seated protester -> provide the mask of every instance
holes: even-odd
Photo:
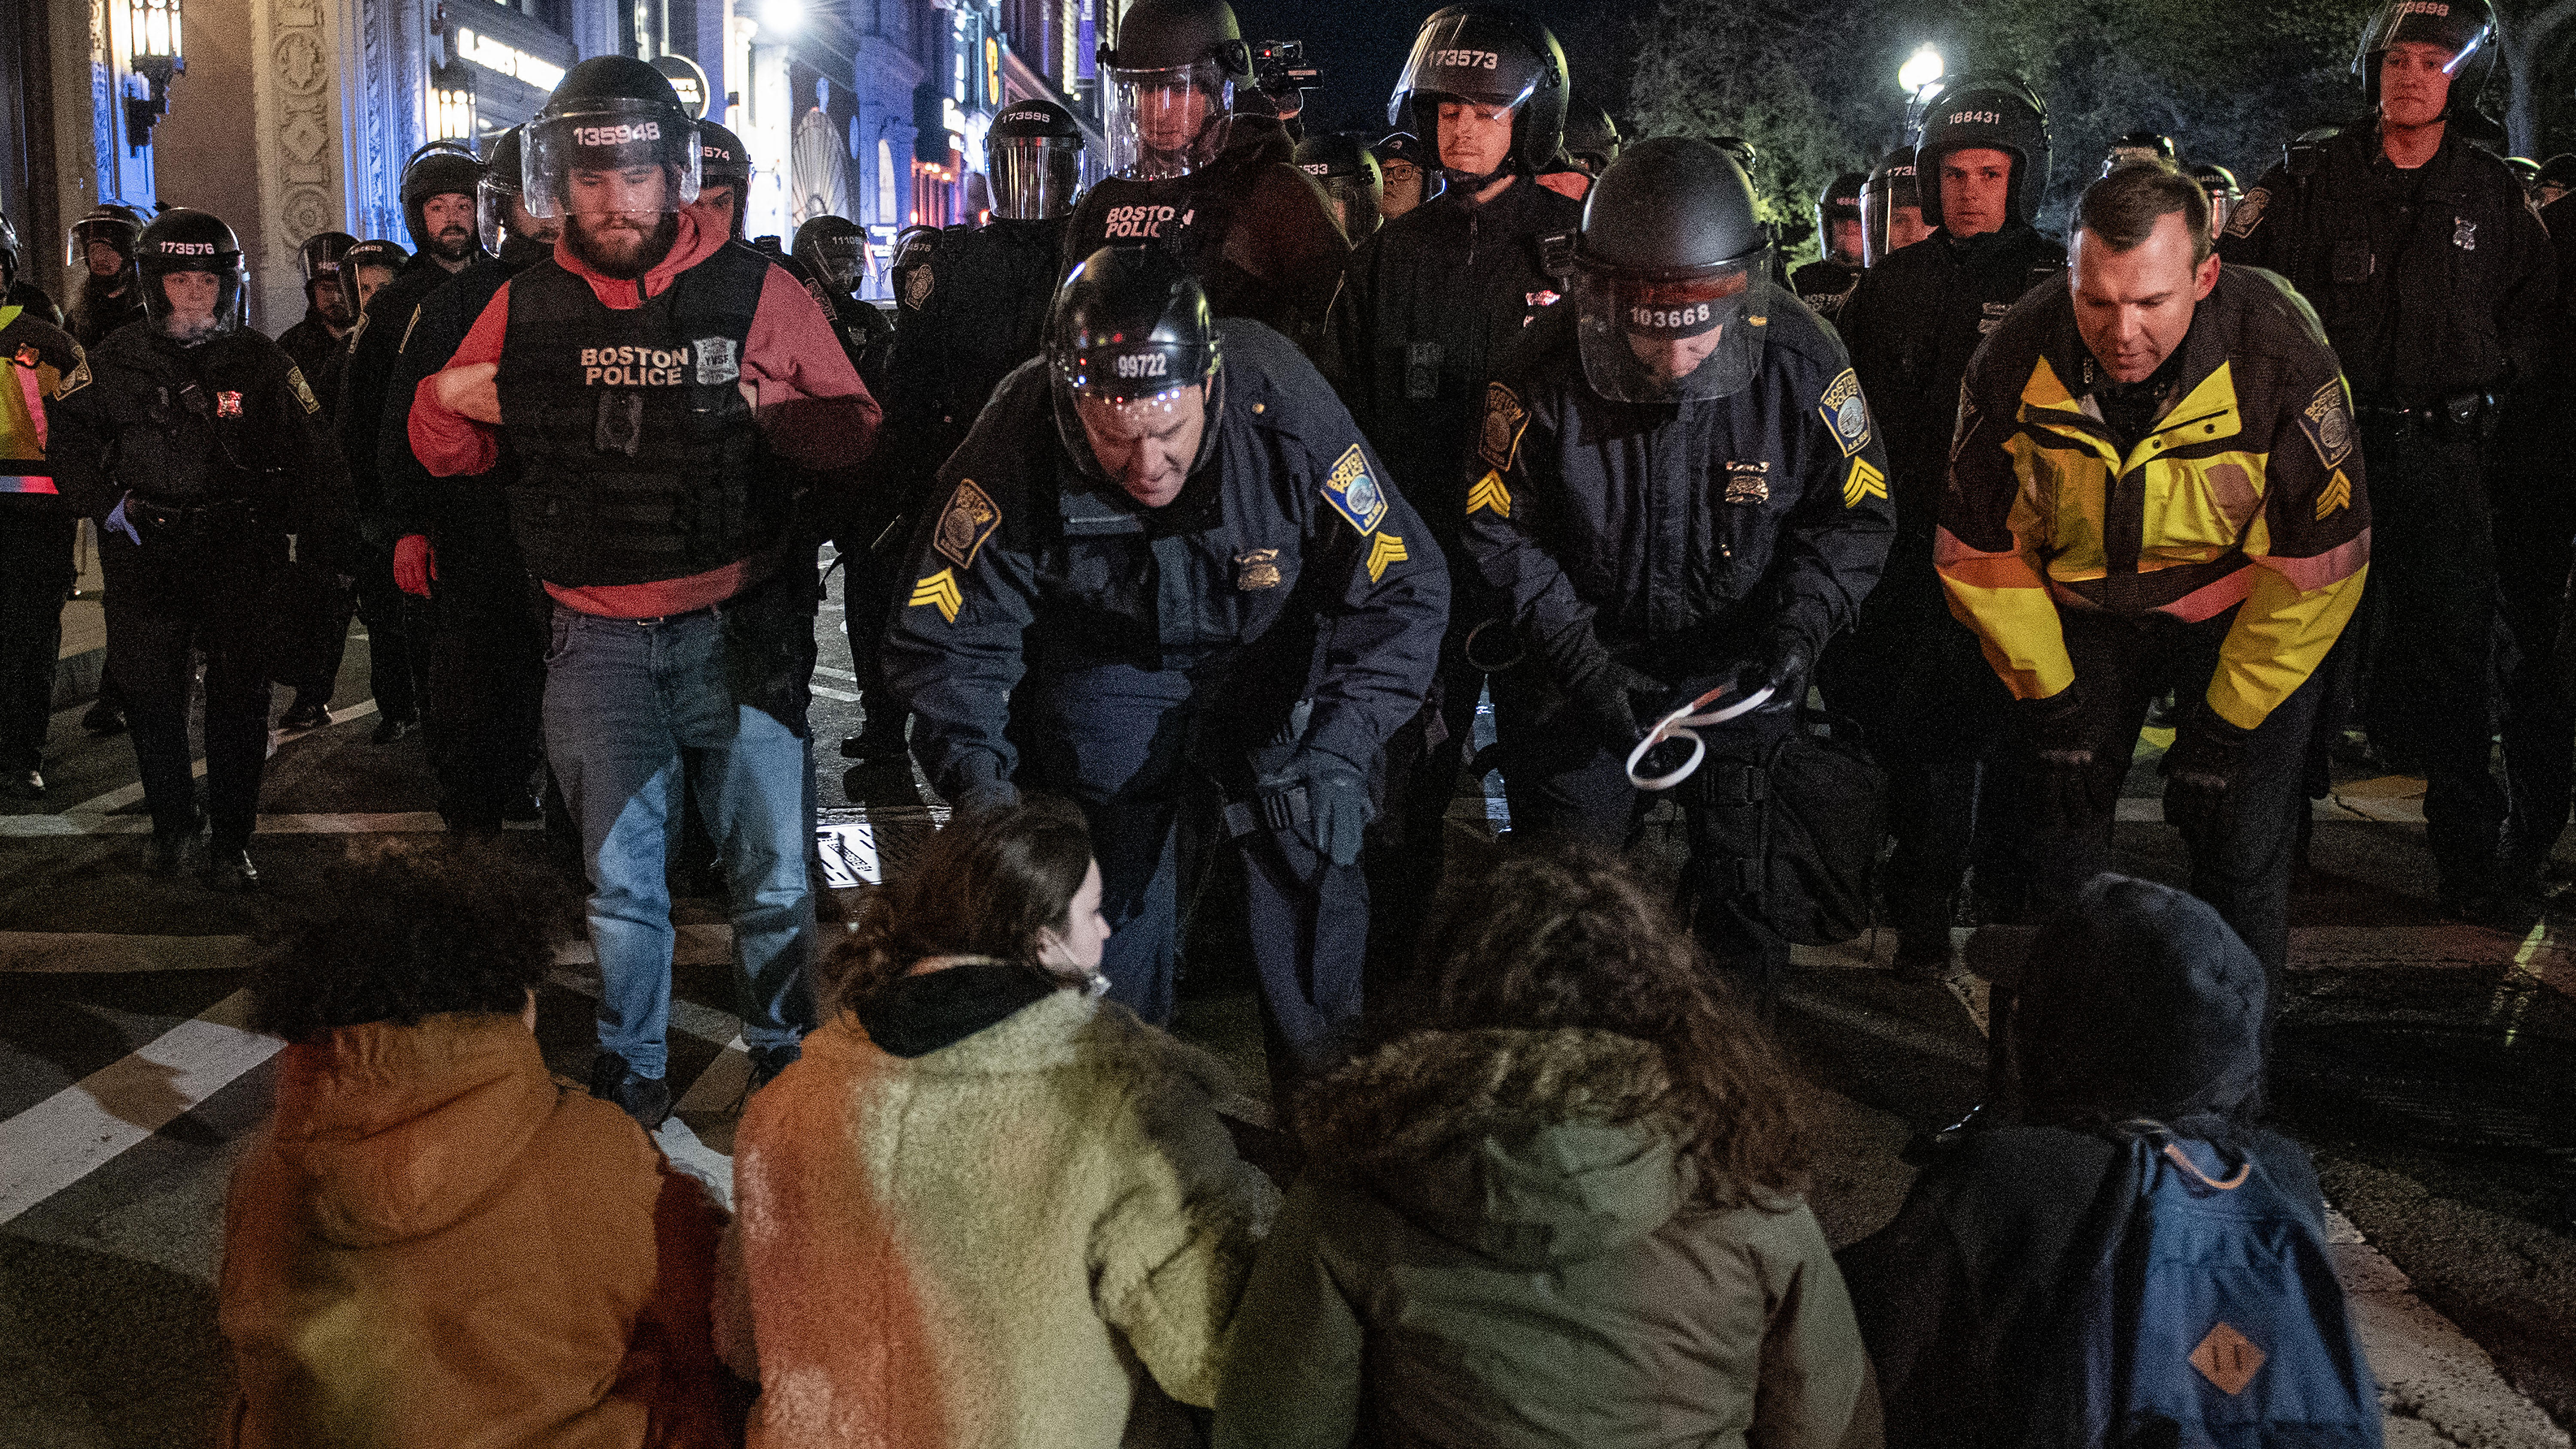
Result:
[[[534,873],[501,852],[442,842],[435,851],[390,852],[352,867],[325,896],[337,913],[286,929],[253,982],[256,1025],[285,1037],[273,1116],[233,1174],[217,1304],[240,1386],[221,1439],[231,1449],[318,1445],[630,1446],[679,1449],[739,1442],[739,1416],[723,1413],[707,1308],[723,1216],[697,1180],[676,1172],[620,1109],[552,1080],[534,1035],[535,989],[577,922]]]
[[[831,969],[845,973],[831,1020],[805,1038],[802,1058],[750,1101],[736,1135],[740,1265],[725,1293],[717,1339],[729,1365],[762,1384],[748,1439],[752,1447],[857,1443],[1057,1449],[1192,1442],[1184,1405],[1213,1403],[1222,1337],[1276,1194],[1236,1153],[1213,1104],[1226,1093],[1219,1064],[1103,1000],[1101,879],[1081,817],[1069,804],[1033,800],[951,819],[901,875],[871,897]]]
[[[1235,1325],[1214,1429],[1218,1449],[1352,1444],[1518,1446],[1758,1445],[1770,1449],[1878,1442],[1858,1330],[1824,1236],[1803,1200],[1807,1150],[1788,1075],[1747,1014],[1707,994],[1693,941],[1666,903],[1601,846],[1511,847],[1452,895],[1407,993],[1384,1019],[1377,1045],[1315,1083],[1299,1100],[1298,1130],[1309,1165],[1258,1260]]]
[[[2144,1283],[2164,1259],[2109,1246],[2189,1225],[2184,1214],[2136,1211],[2143,1164],[2162,1174],[2166,1151],[2186,1151],[2231,1222],[2247,1223],[2264,1200],[2278,1205],[2317,1251],[2302,1302],[2286,1305],[2291,1319],[2311,1313],[2359,1359],[2323,1250],[2324,1206],[2311,1161],[2299,1145],[2260,1126],[2265,968],[2208,903],[2159,884],[2101,873],[2033,935],[2017,980],[1997,1045],[2022,1125],[1943,1134],[1893,1222],[1839,1255],[1882,1393],[1889,1442],[1914,1449],[2079,1442],[2157,1442],[2155,1434],[2086,1438],[2054,1431],[2088,1391],[2067,1366],[2107,1315],[2086,1285],[2097,1261]],[[2148,1356],[2122,1351],[2136,1384],[2156,1393],[2222,1391],[2221,1407],[2237,1414],[2264,1401],[2263,1362],[2277,1380],[2295,1356],[2276,1303],[2271,1334],[2224,1297],[2229,1280],[2202,1265],[2261,1263],[2264,1252],[2203,1251],[2188,1266],[2194,1302],[2221,1306],[2259,1340],[2268,1360],[2240,1361],[2249,1378],[2233,1379],[2218,1329],[2185,1314],[2135,1330],[2194,1360],[2151,1375]],[[2350,1389],[2368,1423],[2355,1430],[2377,1445],[2378,1408],[2365,1370]],[[2334,1432],[2298,1438],[2273,1420],[2259,1442],[2342,1445],[2364,1441]],[[2295,1385],[2307,1413],[2333,1398],[2310,1378]],[[2203,1367],[2195,1350],[2205,1342],[2223,1350]],[[2188,1425],[2177,1443],[2209,1442]]]

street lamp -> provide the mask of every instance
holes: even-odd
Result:
[[[802,0],[764,0],[759,11],[759,20],[762,27],[781,36],[792,35],[802,27],[805,19],[805,6]]]
[[[153,126],[168,112],[170,79],[185,70],[179,0],[130,0],[128,33],[129,51],[125,101],[129,134],[137,151]]]
[[[1898,75],[1899,86],[1913,97],[1919,97],[1926,88],[1938,84],[1945,71],[1944,59],[1933,46],[1927,43],[1918,47],[1901,66]]]
[[[429,128],[432,140],[456,140],[471,143],[475,136],[475,100],[470,72],[461,59],[452,59],[434,71],[431,79]]]

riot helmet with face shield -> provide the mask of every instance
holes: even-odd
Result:
[[[76,275],[99,277],[132,276],[137,243],[145,221],[134,208],[117,203],[101,203],[72,225],[67,234],[66,267]],[[92,243],[102,244],[114,254],[115,265],[103,274],[90,263]]]
[[[2140,129],[2120,136],[2107,148],[2100,175],[2105,176],[2120,165],[2133,161],[2156,161],[2178,165],[2178,152],[2170,135]]]
[[[142,230],[136,245],[136,261],[142,282],[142,300],[151,325],[174,339],[191,344],[239,330],[243,323],[243,258],[237,237],[229,226],[213,214],[189,208],[175,208],[160,215]]]
[[[846,305],[873,272],[873,259],[863,228],[845,218],[829,214],[808,220],[798,228],[790,252],[811,278],[835,300],[836,308]]]
[[[1381,223],[1380,207],[1383,185],[1379,163],[1358,137],[1344,133],[1314,137],[1299,144],[1294,153],[1295,164],[1317,183],[1346,240],[1355,244],[1371,235]]]
[[[559,224],[528,214],[523,201],[523,127],[511,127],[493,143],[489,164],[477,190],[478,229],[484,249],[514,266],[527,266],[550,255],[560,230]]]
[[[1527,13],[1509,6],[1475,3],[1448,6],[1434,13],[1422,24],[1388,105],[1389,123],[1427,139],[1428,148],[1457,183],[1482,187],[1509,172],[1535,174],[1555,164],[1563,146],[1571,83],[1563,50],[1547,27]],[[1482,172],[1460,169],[1451,158],[1452,146],[1441,139],[1441,106],[1458,106],[1485,116],[1508,113],[1511,137],[1498,162]]]
[[[986,164],[994,217],[1007,220],[1041,220],[1071,214],[1081,189],[1085,139],[1072,113],[1050,100],[1038,99],[1013,102],[996,117],[986,136]]]
[[[697,125],[688,117],[668,79],[644,61],[609,54],[584,60],[569,72],[522,134],[522,200],[534,217],[555,218],[595,213],[675,214],[698,198],[703,161]]]
[[[2201,185],[2210,202],[2212,237],[2223,234],[2229,218],[2243,194],[2234,173],[2227,168],[2210,163],[2200,163],[2189,168],[2188,174]]]
[[[415,151],[402,169],[399,191],[406,224],[415,252],[430,252],[458,265],[469,259],[479,247],[473,215],[432,219],[426,212],[433,197],[458,195],[471,207],[479,209],[479,185],[486,168],[462,141],[432,141]]]
[[[2443,116],[2472,112],[2493,71],[2500,46],[2492,8],[2487,0],[2385,0],[2363,33],[2352,64],[2352,73],[2362,80],[2370,106],[2380,106],[2381,67],[2386,53],[2398,44],[2430,43],[2451,57],[2441,68],[2451,78]]]
[[[2004,202],[2004,219],[2026,225],[2034,223],[2049,180],[2052,146],[2045,108],[2027,84],[2010,74],[1966,75],[1944,87],[1928,106],[1915,139],[1919,203],[1924,220],[1935,227],[1943,226],[1941,180],[1943,159],[1959,151],[1980,149],[1998,151],[2012,159]]]
[[[726,210],[726,227],[732,240],[745,240],[749,185],[754,171],[743,142],[730,129],[703,119],[697,123],[700,160],[699,203],[721,200]]]
[[[1814,221],[1820,257],[1827,260],[1839,259],[1857,264],[1863,249],[1857,244],[1847,249],[1836,245],[1835,229],[1838,224],[1859,224],[1862,220],[1862,194],[1869,178],[1862,173],[1846,172],[1837,176],[1820,194],[1814,208]]]
[[[1183,176],[1212,164],[1223,151],[1236,105],[1236,87],[1250,82],[1251,58],[1231,7],[1222,0],[1138,0],[1120,21],[1117,46],[1101,46],[1097,57],[1103,85],[1103,123],[1109,150],[1109,170],[1122,178],[1147,181]]]
[[[1914,148],[1907,146],[1890,151],[1869,175],[1861,195],[1863,266],[1876,266],[1893,251],[1920,238],[1908,234],[1910,230],[1923,228]],[[1910,219],[1900,216],[1907,211],[1913,213]]]
[[[408,264],[411,255],[397,243],[386,239],[369,239],[356,244],[342,257],[340,279],[343,296],[353,319],[361,316],[373,290]],[[372,283],[365,276],[369,271],[380,274]]]
[[[1588,383],[1602,397],[1619,402],[1662,403],[1723,398],[1749,385],[1762,363],[1762,329],[1747,324],[1759,292],[1770,287],[1771,240],[1757,213],[1751,184],[1733,158],[1706,141],[1661,136],[1628,146],[1590,191],[1574,252],[1573,291],[1581,359]]]
[[[1139,501],[1159,507],[1214,454],[1223,401],[1220,345],[1211,310],[1201,284],[1163,249],[1106,247],[1092,253],[1068,275],[1052,306],[1045,350],[1055,421],[1063,447],[1085,477],[1118,484]],[[1095,433],[1119,446],[1124,458],[1106,460],[1094,445]],[[1199,430],[1195,449],[1172,452],[1194,422]]]

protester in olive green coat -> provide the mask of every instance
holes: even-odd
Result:
[[[1386,1446],[1829,1446],[1878,1442],[1860,1334],[1826,1240],[1799,1195],[1804,1155],[1785,1077],[1748,1019],[1700,989],[1695,950],[1665,904],[1604,853],[1508,850],[1434,937],[1418,998],[1388,1017],[1412,1027],[1318,1081],[1301,1099],[1298,1130],[1310,1164],[1258,1259],[1234,1324],[1215,1426],[1218,1449]]]

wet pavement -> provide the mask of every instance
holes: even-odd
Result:
[[[55,717],[48,800],[0,809],[0,1444],[37,1448],[207,1443],[230,1391],[211,1287],[224,1181],[267,1106],[275,1044],[239,1026],[251,940],[290,906],[314,903],[327,866],[389,838],[417,841],[438,829],[419,736],[374,746],[363,639],[352,644],[328,728],[282,742],[272,762],[256,855],[269,888],[245,899],[145,877],[135,865],[145,842],[130,746],[82,734],[76,709]],[[2352,1229],[2345,1271],[2392,1399],[2391,1444],[2564,1444],[2530,1406],[2576,1423],[2576,1241],[2563,1220],[2576,1184],[2576,908],[2523,939],[2439,919],[2411,781],[2353,778],[2319,814],[2312,871],[2293,900],[2293,947],[2274,1062],[2278,1121],[2315,1151],[2328,1194]],[[1946,1124],[1978,1099],[1984,1055],[1974,991],[1900,982],[1884,969],[1890,938],[1802,954],[1785,992],[1777,1033],[1815,1092],[1818,1215],[1838,1244],[1867,1234],[1893,1214],[1912,1175],[1896,1155],[1914,1132]],[[826,867],[840,911],[917,849],[945,812],[905,763],[845,770],[834,748],[861,720],[836,603],[826,607],[813,714]],[[661,1141],[677,1162],[723,1182],[743,1077],[718,903],[684,898],[670,1075],[681,1107]],[[1179,1030],[1231,1059],[1247,1084],[1263,1081],[1258,1021],[1221,904],[1201,904]],[[566,942],[538,1029],[550,1066],[576,1082],[587,1074],[596,979],[585,946]],[[2143,749],[2118,836],[2121,869],[2181,884],[2184,861],[2154,808],[2153,741]],[[1462,838],[1490,834],[1503,812],[1472,786],[1461,791],[1450,826]],[[561,868],[542,832],[505,838],[532,870]],[[1644,853],[1667,867],[1678,858],[1677,830],[1650,821]]]

